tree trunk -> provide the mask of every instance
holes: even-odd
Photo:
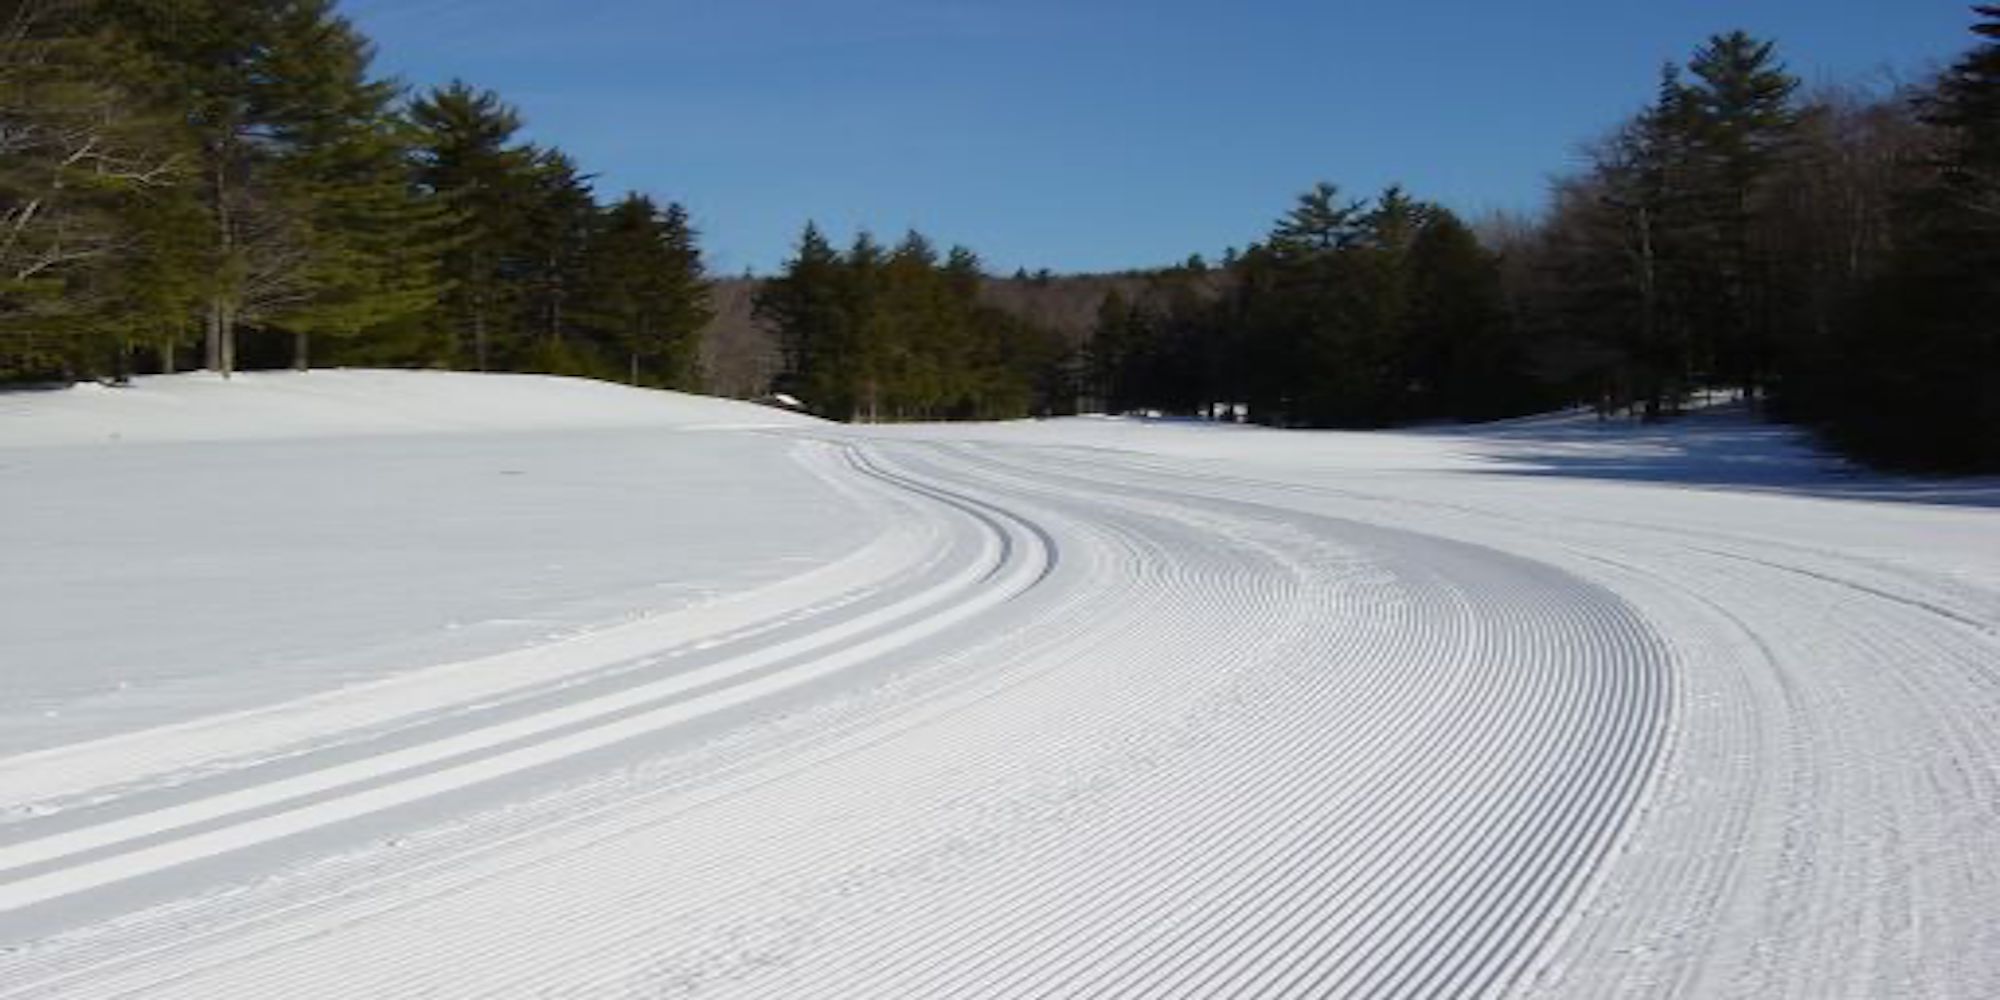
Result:
[[[205,349],[205,367],[212,372],[222,373],[223,367],[221,344],[221,304],[219,299],[210,301],[204,317]]]
[[[231,306],[224,304],[219,309],[220,350],[221,358],[221,374],[225,379],[232,378],[236,364],[235,319]]]
[[[640,363],[638,354],[635,352],[629,354],[629,370],[628,385],[638,386],[639,378]]]
[[[233,320],[226,290],[212,298],[209,312],[210,332],[210,368],[227,379],[233,375],[235,361]],[[229,210],[227,168],[230,157],[227,146],[215,156],[213,176],[217,246],[226,267],[231,263],[234,249],[232,216]]]
[[[474,322],[475,362],[477,371],[483,372],[487,371],[487,338],[484,311],[483,307],[475,309]]]
[[[303,331],[294,331],[294,349],[293,366],[294,370],[302,372],[309,370],[309,334]]]
[[[177,369],[177,345],[174,339],[167,338],[160,341],[157,349],[160,361],[161,372],[168,375],[175,374]]]

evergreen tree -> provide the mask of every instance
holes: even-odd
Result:
[[[1860,319],[1847,332],[1839,401],[1831,421],[1838,438],[1871,458],[1889,464],[1967,471],[2000,469],[2000,325],[2000,211],[2000,60],[2000,7],[1982,6],[1974,29],[1985,41],[1951,67],[1920,105],[1920,114],[1940,134],[1940,151],[1922,167],[1898,211],[1896,252],[1864,300]]]
[[[515,326],[533,336],[541,360],[533,367],[560,371],[568,364],[562,342],[568,324],[567,307],[583,276],[587,246],[598,211],[587,177],[581,174],[571,158],[557,150],[532,149],[527,170],[519,179],[519,241],[509,248],[501,272],[516,281],[520,310]]]
[[[90,4],[77,0],[22,0],[0,14],[0,379],[70,377],[126,371],[126,344],[141,320],[128,311],[137,307],[146,253],[170,249],[157,232],[186,173],[185,149],[152,81],[156,75],[147,58],[106,27]],[[143,279],[157,288],[175,262],[160,261]]]
[[[1132,370],[1136,367],[1146,335],[1145,323],[1117,287],[1107,290],[1099,303],[1089,343],[1087,363],[1093,401],[1106,412],[1116,414],[1135,408],[1139,403],[1130,383]]]
[[[881,420],[883,412],[883,356],[887,338],[883,301],[886,283],[885,269],[887,254],[869,231],[859,232],[844,255],[838,286],[845,320],[838,328],[840,335],[831,354],[836,363],[826,374],[838,379],[847,400],[847,419],[872,423]]]
[[[1762,238],[1775,172],[1795,135],[1797,116],[1791,102],[1799,84],[1775,58],[1775,45],[1738,31],[1712,37],[1688,64],[1698,81],[1690,91],[1696,122],[1696,148],[1699,155],[1702,217],[1713,235],[1705,257],[1709,264],[1704,300],[1713,307],[1704,318],[1716,341],[1711,351],[1715,375],[1754,394],[1768,377],[1780,303],[1774,280],[1776,248]]]
[[[1499,263],[1464,223],[1451,213],[1434,207],[1411,244],[1405,372],[1418,399],[1413,401],[1413,415],[1468,420],[1489,419],[1532,408],[1537,401],[1505,314]]]
[[[440,300],[443,320],[458,340],[458,355],[482,372],[496,363],[495,340],[505,334],[521,298],[509,267],[527,227],[523,209],[526,178],[533,166],[534,152],[513,140],[521,125],[518,113],[493,93],[456,81],[428,92],[411,103],[408,114],[417,131],[417,180],[422,189],[441,200],[449,212],[446,248],[438,264],[444,285]]]
[[[782,274],[763,285],[756,296],[753,309],[756,316],[776,331],[782,356],[781,373],[772,389],[800,397],[815,414],[845,418],[851,414],[851,388],[846,384],[848,324],[841,285],[843,266],[838,253],[810,221],[804,228],[795,255],[785,263]]]
[[[711,316],[699,256],[685,212],[678,204],[662,210],[647,196],[632,193],[603,211],[591,235],[584,260],[576,310],[579,324],[591,338],[622,355],[628,383],[686,387],[694,384],[693,360],[696,334]]]
[[[293,334],[292,367],[308,368],[312,335],[346,338],[432,312],[441,287],[436,264],[446,239],[444,207],[413,186],[414,134],[391,107],[398,94],[395,85],[368,79],[369,48],[342,22],[326,22],[318,7],[306,6],[285,9],[271,60],[276,100],[300,109],[284,126],[294,152],[272,166],[273,185],[298,212],[306,260],[303,271],[305,290],[295,306],[272,315],[270,325]]]
[[[327,0],[98,0],[98,14],[145,58],[160,69],[158,83],[180,111],[199,179],[198,192],[210,229],[208,300],[205,306],[209,367],[226,375],[236,367],[237,329],[243,323],[274,325],[295,314],[304,326],[320,325],[310,311],[342,297],[333,287],[345,281],[366,282],[339,261],[353,258],[337,232],[339,218],[353,207],[334,205],[351,193],[362,202],[369,196],[344,190],[355,151],[348,144],[368,145],[361,137],[379,126],[391,90],[368,79],[369,45]]]

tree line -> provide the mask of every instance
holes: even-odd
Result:
[[[1527,379],[1522,351],[1505,314],[1498,259],[1453,212],[1392,187],[1374,198],[1346,199],[1333,184],[1322,183],[1305,193],[1264,239],[1242,253],[1228,252],[1218,270],[1199,258],[1157,273],[1139,294],[1106,293],[1081,367],[1090,403],[1116,411],[1241,415],[1256,422],[1285,426],[1374,426],[1426,419],[1482,419],[1535,408],[1550,394]]]
[[[497,95],[459,82],[414,94],[371,73],[370,43],[325,0],[18,0],[0,5],[0,381],[69,380],[201,366],[226,374],[242,367],[337,363],[549,371],[672,386],[694,385],[698,332],[710,314],[697,236],[683,207],[635,193],[601,204],[586,173],[561,150],[520,140],[521,117]]]
[[[1726,388],[1875,462],[1950,469],[2000,469],[2000,19],[2000,7],[1975,7],[1977,44],[1938,78],[1885,95],[1851,88],[1806,92],[1769,40],[1720,33],[1659,74],[1653,100],[1589,148],[1589,166],[1557,181],[1548,209],[1531,219],[1467,220],[1397,187],[1360,199],[1317,184],[1247,249],[1109,281],[1085,330],[1060,329],[1036,302],[1071,279],[1047,274],[986,277],[975,254],[912,234],[890,247],[865,234],[839,249],[809,224],[781,273],[745,296],[779,356],[770,386],[835,419],[954,419],[1103,410],[1239,416],[1280,426],[1372,426],[1433,419],[1487,419],[1577,402],[1651,419],[1673,415],[1698,391]],[[558,148],[521,139],[522,119],[498,94],[458,82],[415,93],[371,73],[371,45],[327,0],[10,0],[0,4],[0,381],[118,379],[135,372],[338,363],[556,372],[697,388],[702,331],[717,309],[687,211],[639,193],[602,202],[583,168]]]
[[[1590,167],[1559,181],[1541,218],[1487,220],[1479,237],[1453,213],[1393,188],[1372,199],[1345,200],[1333,185],[1317,185],[1257,243],[1213,272],[1199,261],[1157,272],[1143,294],[1107,293],[1078,371],[1082,395],[1113,412],[1244,413],[1257,422],[1288,426],[1369,426],[1435,418],[1482,419],[1580,403],[1652,420],[1674,415],[1700,390],[1732,390],[1776,416],[1813,425],[1849,451],[1883,465],[1956,470],[2000,469],[2000,6],[1982,7],[1973,30],[1984,40],[1935,81],[1881,96],[1844,88],[1806,94],[1770,42],[1737,31],[1711,37],[1685,63],[1662,68],[1654,101],[1589,148]]]
[[[961,246],[940,255],[928,237],[913,231],[889,249],[863,230],[846,250],[838,250],[809,222],[782,274],[764,284],[755,295],[753,312],[776,332],[783,362],[772,389],[798,399],[816,413],[842,420],[987,419],[1074,411],[1074,393],[1066,346],[1049,328],[982,301],[983,276],[977,255]]]
[[[1837,443],[1878,463],[1945,469],[2000,469],[2000,46],[2000,7],[1978,7],[1974,30],[1984,41],[1933,82],[1881,96],[1836,89],[1805,95],[1770,43],[1736,32],[1712,38],[1683,66],[1666,66],[1651,104],[1592,149],[1592,168],[1561,183],[1546,219],[1502,239],[1514,267],[1510,293],[1516,314],[1579,395],[1661,416],[1698,388],[1730,386],[1780,416],[1820,427]]]

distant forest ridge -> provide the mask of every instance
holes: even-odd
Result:
[[[1326,427],[1495,418],[1578,402],[1648,420],[1672,416],[1696,391],[1733,388],[1774,416],[1811,425],[1848,452],[1883,465],[1938,470],[2000,470],[2000,7],[1972,7],[1968,51],[1936,78],[1893,92],[1800,86],[1774,40],[1720,32],[1659,73],[1654,99],[1590,144],[1589,165],[1557,180],[1547,209],[1534,218],[1469,220],[1402,188],[1355,193],[1324,182],[1300,194],[1259,240],[1218,260],[1113,276],[988,275],[972,248],[939,246],[921,233],[866,235],[836,248],[808,222],[782,271],[762,280],[712,279],[686,207],[658,194],[597,192],[586,167],[554,145],[521,139],[522,117],[501,95],[463,81],[413,92],[373,74],[369,41],[327,0],[21,0],[0,22],[0,382],[119,381],[139,372],[335,364],[551,372],[752,397],[781,392],[841,421],[992,418],[1093,411],[1239,415],[1272,426]]]

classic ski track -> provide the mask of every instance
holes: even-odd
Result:
[[[1990,723],[2000,712],[2000,593],[1919,568],[1740,532],[1585,515],[1553,521],[1471,503],[1445,503],[1374,488],[1199,475],[1199,479],[1334,503],[1374,521],[1401,505],[1435,508],[1467,522],[1447,529],[1453,537],[1500,538],[1634,598],[1677,646],[1673,733],[1657,784],[1626,841],[1561,927],[1521,990],[1535,996],[1799,997],[1860,996],[1988,997],[2000,990],[2000,735]],[[1160,475],[1192,484],[1190,470],[1135,460]]]
[[[832,564],[715,602],[537,647],[456,663],[273,705],[23,754],[0,758],[0,832],[22,821],[111,802],[128,803],[159,789],[174,791],[187,784],[367,742],[393,739],[400,733],[555,693],[570,696],[581,686],[673,666],[670,660],[708,652],[813,621],[921,581],[953,553],[938,535],[940,520],[919,517],[891,519],[891,528],[873,542]],[[856,452],[837,443],[800,438],[801,465],[858,503],[906,511],[911,494],[866,474],[855,475]],[[850,473],[844,478],[826,467],[831,455]]]
[[[1028,527],[972,501],[883,472],[861,460],[858,471],[931,500],[980,526],[983,552],[950,578],[899,601],[793,639],[621,691],[385,753],[112,821],[0,845],[0,913],[25,907],[410,802],[605,746],[823,674],[923,635],[1031,586],[1045,570],[1046,543]],[[269,809],[337,791],[345,797],[268,815]],[[49,861],[110,853],[49,871]],[[231,826],[215,828],[211,822],[245,814],[260,814]],[[181,839],[157,843],[158,835],[202,827]],[[646,709],[640,716],[604,721],[633,709]],[[539,744],[516,745],[540,736],[553,736]],[[773,673],[766,668],[809,658]]]
[[[341,896],[364,897],[368,890],[402,883],[414,872],[405,866],[388,875],[357,880],[351,871],[334,871],[321,881],[309,869],[303,893],[309,901],[220,925],[191,937],[175,907],[165,907],[165,920],[150,933],[153,944],[122,942],[98,969],[64,962],[61,953],[47,955],[53,965],[70,965],[30,988],[34,992],[55,988],[103,968],[139,965],[156,956],[204,941],[232,945],[242,929],[265,919],[285,916],[297,910],[314,910]],[[816,727],[804,741],[818,746],[787,745],[727,769],[706,771],[704,779],[743,779],[737,789],[722,780],[723,788],[710,790],[709,799],[725,799],[742,787],[753,788],[774,781],[786,771],[803,772],[816,763],[887,739],[881,732],[855,734],[858,726],[850,724],[836,727]],[[459,882],[466,860],[510,846],[524,846],[537,853],[551,840],[548,820],[525,824],[520,832],[495,838],[490,828],[482,828],[476,842],[423,870]],[[595,806],[582,818],[620,820],[631,816],[635,799],[627,792],[615,800]],[[636,800],[677,797],[685,789],[674,787],[642,791]],[[566,801],[555,807],[558,825],[579,819],[574,804]],[[369,908],[370,914],[390,912],[410,903],[406,900]],[[610,835],[586,839],[585,847]],[[1143,565],[1158,566],[1164,562],[1156,558]],[[1074,632],[1074,619],[1064,627]],[[644,826],[659,821],[651,817]],[[1136,586],[1142,579],[1129,581]]]
[[[1420,979],[1413,984],[1406,981],[1396,983],[1396,989],[1413,989],[1420,995],[1434,995],[1442,990],[1459,988],[1462,984],[1451,987]],[[1392,940],[1405,937],[1396,933],[1399,929],[1393,926],[1382,929],[1380,914],[1368,913],[1356,919],[1360,924],[1377,924],[1379,936],[1377,940]],[[1378,825],[1371,823],[1358,823],[1353,825],[1362,828],[1363,833],[1379,841],[1385,838],[1384,831],[1397,831],[1401,829],[1396,822],[1382,822]],[[1319,989],[1332,988],[1343,991],[1355,987],[1351,984],[1332,987],[1327,986],[1336,973],[1330,971],[1317,983],[1294,984],[1294,987],[1316,993]],[[1418,788],[1421,794],[1413,796],[1413,800],[1434,806],[1441,797],[1433,788]],[[1215,948],[1210,954],[1221,955],[1254,956],[1254,950]],[[1488,805],[1496,801],[1506,801],[1506,795],[1466,796],[1475,801],[1482,801]],[[1514,720],[1518,723],[1522,718],[1533,721],[1544,715],[1557,713],[1526,711]],[[1260,888],[1252,892],[1252,898],[1261,903],[1268,903],[1269,891]],[[1355,714],[1364,718],[1373,713],[1375,707],[1363,704],[1355,707]],[[1513,929],[1533,928],[1535,920],[1511,921]],[[1365,981],[1358,987],[1364,992],[1374,992],[1387,987],[1383,983],[1370,987]],[[1321,937],[1330,939],[1340,930],[1337,926],[1327,926]],[[1484,859],[1475,856],[1464,863],[1467,869],[1476,868]],[[1646,720],[1640,719],[1628,732],[1644,732]],[[1216,851],[1216,856],[1227,858],[1234,857],[1236,852],[1228,851]],[[1312,948],[1294,949],[1294,955],[1311,955]],[[1197,993],[1219,987],[1198,984]],[[1048,966],[1056,968],[1064,967],[1061,962],[1048,962]],[[1643,741],[1633,741],[1628,747],[1645,745]],[[1617,773],[1617,767],[1606,767],[1606,773]],[[1377,879],[1377,884],[1386,884],[1394,879]],[[1407,864],[1405,870],[1396,872],[1395,877],[1407,875]],[[1644,765],[1635,768],[1636,773],[1644,774]],[[1329,730],[1337,730],[1341,728],[1338,724],[1329,726]],[[1590,802],[1590,795],[1579,796],[1586,802]],[[1504,851],[1496,849],[1493,853],[1503,855]],[[1531,901],[1534,893],[1528,893],[1528,897]],[[1391,968],[1384,976],[1394,973]],[[1592,751],[1584,749],[1586,756]],[[1329,720],[1338,723],[1346,720]],[[1237,987],[1220,987],[1233,990]],[[1280,987],[1281,992],[1290,987]],[[1575,753],[1577,748],[1572,748],[1571,753]],[[1372,814],[1379,819],[1381,814]],[[1465,914],[1461,913],[1459,917],[1464,918]],[[1615,763],[1624,764],[1622,760]],[[1151,988],[1146,992],[1151,993]]]
[[[993,634],[966,631],[820,723],[666,788],[602,781],[438,833],[438,851],[419,865],[332,861],[269,884],[138,913],[0,960],[0,995],[270,995],[355,989],[314,975],[333,947],[371,956],[369,968],[342,970],[411,993],[522,995],[717,987],[758,995],[1448,996],[1493,992],[1517,978],[1624,824],[1660,750],[1669,686],[1657,640],[1621,602],[1575,578],[1483,549],[1260,505],[1128,488],[1002,464],[964,450],[878,445],[913,477],[1032,525],[1061,558],[979,616]],[[808,962],[787,970],[701,950],[705,936],[785,934],[762,924],[773,894],[804,909]],[[749,823],[761,844],[708,841],[709,855],[664,858],[672,877],[633,872],[633,840]],[[455,905],[482,918],[448,963],[394,929]],[[855,816],[850,801],[904,787],[908,805]],[[540,929],[555,950],[521,956],[510,918]],[[1158,645],[1167,655],[1141,670],[1119,652]],[[1414,725],[1443,749],[1414,760]]]

